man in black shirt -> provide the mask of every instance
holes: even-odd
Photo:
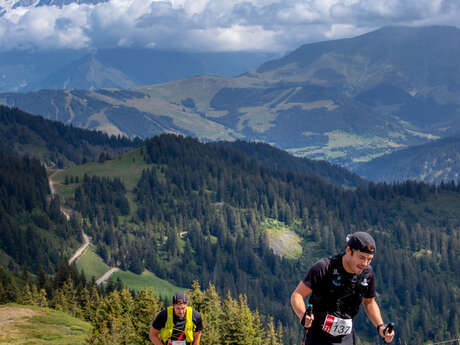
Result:
[[[394,330],[387,331],[383,323],[379,307],[375,300],[375,283],[373,271],[370,263],[375,253],[375,241],[367,232],[357,232],[347,236],[346,252],[330,258],[324,258],[315,263],[291,295],[291,304],[294,311],[301,321],[302,325],[308,329],[307,345],[355,345],[353,318],[358,314],[361,302],[369,319],[376,327],[379,334],[387,342],[392,342],[394,335]],[[310,295],[309,303],[313,306],[313,312],[310,316],[306,311],[305,298]]]
[[[179,292],[174,295],[172,306],[162,310],[153,322],[149,333],[149,337],[152,343],[156,345],[161,345],[165,344],[172,345],[199,345],[200,341],[201,333],[203,327],[200,313],[187,305],[187,296],[183,293]]]

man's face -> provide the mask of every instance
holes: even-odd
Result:
[[[350,273],[359,274],[368,266],[369,266],[374,256],[374,255],[355,250],[350,249],[350,247],[346,247],[346,268]]]
[[[182,299],[177,302],[179,303],[173,304],[173,306],[174,312],[177,317],[181,318],[185,317],[186,313],[186,311],[187,303],[183,303]]]

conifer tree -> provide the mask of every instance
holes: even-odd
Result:
[[[152,323],[154,319],[161,309],[161,303],[158,297],[156,297],[152,289],[144,289],[135,296],[134,301],[133,320],[136,333],[139,338],[139,344],[146,345],[151,343],[149,339],[149,331]]]
[[[224,302],[224,308],[222,328],[222,343],[226,345],[236,344],[245,345],[257,345],[262,344],[262,329],[259,316],[256,311],[253,315],[248,306],[246,297],[240,295],[238,301],[234,300],[229,292]]]
[[[215,286],[209,283],[208,289],[204,292],[204,294],[200,311],[204,321],[204,328],[202,333],[202,337],[201,344],[206,345],[222,344],[223,334],[222,335],[224,318],[222,308],[221,300],[216,290]]]
[[[41,290],[40,288],[39,296],[38,305],[43,308],[44,308],[48,307],[48,303],[46,290],[42,288]]]
[[[96,317],[94,322],[95,326],[92,331],[89,342],[95,345],[109,345],[113,344],[122,345],[131,345],[139,343],[139,338],[136,333],[133,325],[132,318],[133,300],[131,294],[124,288],[120,293],[116,290],[112,292],[101,301],[101,305],[97,312]]]
[[[22,293],[21,303],[25,305],[34,305],[35,303],[33,294],[29,284],[26,284],[24,288],[23,295]]]
[[[79,303],[81,307],[82,313],[82,317],[86,320],[91,322],[94,318],[94,310],[93,305],[97,302],[92,299],[90,293],[86,287],[82,288],[79,294]]]
[[[264,339],[263,343],[267,345],[283,345],[282,339],[282,335],[280,335],[280,333],[276,331],[273,318],[274,317],[270,317],[269,320]]]

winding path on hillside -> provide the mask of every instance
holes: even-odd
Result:
[[[49,176],[49,185],[51,193],[52,196],[54,197],[56,193],[55,184],[55,180],[54,182],[53,177],[60,171],[58,170],[54,172]],[[60,209],[62,213],[63,213],[67,220],[70,220],[71,210],[61,205]]]
[[[69,265],[76,261],[86,250],[91,243],[90,237],[82,231],[82,235],[84,242],[82,246],[76,250],[72,257],[68,261]],[[97,278],[96,284],[99,285],[106,281],[114,272],[119,271],[119,267],[112,267],[98,279]],[[54,197],[56,193],[54,177],[58,172],[58,170],[54,172],[49,176],[49,185],[52,197]],[[70,220],[71,210],[62,206],[61,206],[60,210],[65,216],[67,220]]]
[[[113,267],[108,271],[96,281],[96,285],[99,285],[104,282],[114,273],[120,270],[119,269],[118,267]]]
[[[74,254],[69,260],[68,262],[69,264],[70,265],[81,256],[90,244],[91,243],[90,240],[89,236],[87,235],[82,231],[82,235],[84,240],[84,244],[79,248],[77,250]]]
[[[82,255],[90,244],[90,237],[82,231],[82,235],[84,242],[84,243],[81,247],[77,249],[73,256],[68,260],[69,265],[70,265]],[[52,197],[56,196],[55,182],[53,178],[60,171],[58,170],[54,172],[49,176],[49,185]],[[62,213],[63,213],[67,220],[70,220],[71,210],[67,208],[66,208],[61,205],[60,209]]]

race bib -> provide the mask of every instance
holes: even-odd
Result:
[[[342,319],[338,317],[334,316],[328,314],[323,325],[323,331],[327,332],[333,336],[341,336],[350,334],[352,330],[352,319]]]
[[[172,341],[172,345],[186,345],[186,341],[180,340],[182,341],[175,340],[177,341]]]

